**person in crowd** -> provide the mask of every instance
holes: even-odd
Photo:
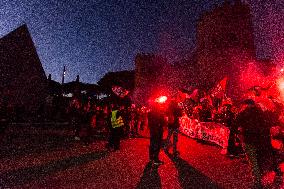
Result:
[[[131,108],[130,106],[126,108],[124,118],[125,116],[125,136],[126,138],[130,138],[134,136],[133,135],[130,125],[130,120],[131,122],[130,115]]]
[[[109,132],[108,128],[109,130],[108,125],[108,121],[109,115],[111,111],[111,109],[109,105],[104,105],[103,110],[103,119],[104,117],[103,125],[100,132],[104,134],[107,134]]]
[[[192,118],[198,120],[199,118],[199,112],[200,112],[202,108],[201,105],[198,105],[194,107],[193,108]]]
[[[115,104],[112,109],[108,119],[108,123],[110,131],[109,139],[108,143],[106,147],[110,150],[114,150],[115,151],[120,150],[120,140],[123,134],[123,130],[124,122],[120,108],[117,104]]]
[[[91,120],[90,123],[93,130],[97,129],[96,128],[96,105],[93,101],[91,104],[90,112],[91,116]]]
[[[235,123],[235,115],[232,111],[232,105],[230,104],[225,104],[224,107],[225,107],[224,111],[222,115],[223,121],[224,124],[229,128],[230,132],[228,141],[227,154],[230,157],[235,157],[239,154],[238,153],[236,146],[235,147],[236,136],[238,132],[238,127]]]
[[[80,134],[85,146],[89,145],[91,143],[92,129],[91,124],[91,120],[93,115],[93,111],[91,111],[91,103],[89,98],[88,100],[82,101],[82,104],[80,110],[80,114],[81,134]]]
[[[96,129],[99,133],[100,132],[102,131],[105,124],[105,119],[104,112],[101,106],[100,105],[96,107],[96,113],[95,111],[96,121]]]
[[[136,137],[138,133],[135,127],[136,121],[135,107],[133,103],[132,105],[127,108],[126,115],[127,118],[126,119],[127,123],[126,121],[126,130],[127,138],[131,138]]]
[[[123,104],[121,104],[119,108],[122,119],[123,117],[124,126],[122,132],[123,139],[124,138],[129,138],[129,124],[128,126],[129,120],[129,115],[127,107]]]
[[[242,140],[244,145],[244,149],[251,167],[254,181],[254,188],[263,188],[262,181],[262,176],[270,169],[276,170],[275,161],[271,144],[270,133],[270,120],[260,107],[257,106],[255,102],[251,99],[246,99],[244,102],[245,107],[243,108],[244,110],[239,113],[236,120],[236,124],[241,128]]]
[[[220,109],[213,107],[212,112],[212,121],[218,123],[223,123],[223,119],[222,116],[224,112],[220,111],[223,109],[219,108]]]
[[[68,109],[68,111],[71,121],[71,123],[75,131],[75,132],[74,136],[75,140],[80,140],[80,133],[81,125],[80,120],[81,103],[79,99],[79,98],[74,96],[70,102]]]
[[[209,102],[206,98],[202,98],[204,99],[201,99],[201,109],[200,109],[198,114],[199,118],[199,121],[204,122],[208,122],[212,121],[212,117],[211,108]]]
[[[138,121],[137,126],[138,132],[145,131],[143,130],[147,129],[148,124],[147,121],[148,121],[147,118],[147,108],[144,106],[143,106],[139,108],[138,113]]]
[[[168,124],[168,134],[165,142],[165,146],[164,147],[167,152],[171,143],[171,136],[173,136],[173,156],[176,157],[180,154],[179,153],[177,149],[178,136],[179,126],[179,119],[182,115],[182,111],[178,104],[175,100],[171,100],[169,104],[168,111],[167,110]]]
[[[156,102],[153,102],[151,105],[151,109],[149,113],[148,111],[148,122],[150,133],[150,137],[149,156],[150,162],[155,165],[160,165],[164,163],[164,162],[159,159],[159,155],[161,147],[162,147],[163,133],[163,128],[166,122],[165,115],[166,117],[166,112],[164,106],[163,108],[163,104],[160,104]]]

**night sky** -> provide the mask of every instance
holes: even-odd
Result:
[[[188,55],[195,50],[195,28],[198,18],[203,12],[212,9],[216,4],[221,4],[224,0],[162,0],[157,3],[146,3],[140,0],[123,1],[103,0],[88,0],[82,1],[68,0],[51,0],[47,1],[25,0],[1,0],[0,5],[0,38],[25,23],[27,24],[44,68],[46,75],[51,74],[54,80],[61,81],[61,76],[64,64],[67,69],[65,81],[75,80],[78,73],[82,82],[96,83],[106,72],[134,69],[134,56],[140,52],[154,52],[164,55],[172,62]],[[252,7],[254,18],[253,17],[258,53],[258,57],[276,56],[282,58],[284,50],[284,0],[274,0],[273,4],[259,0],[247,0]]]

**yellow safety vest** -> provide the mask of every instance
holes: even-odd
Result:
[[[124,123],[122,118],[120,115],[118,118],[116,117],[118,110],[114,110],[113,112],[112,110],[112,115],[111,120],[112,128],[116,128],[119,127],[124,126]]]

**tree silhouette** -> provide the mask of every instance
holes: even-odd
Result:
[[[117,86],[123,87],[123,88],[128,90],[131,91],[134,89],[135,83],[135,72],[133,71],[121,71],[117,72],[109,72],[107,73],[97,82],[100,87],[105,94],[112,94],[112,86],[116,85]]]

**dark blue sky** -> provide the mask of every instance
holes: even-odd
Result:
[[[120,1],[106,0],[88,0],[82,1],[68,0],[51,0],[47,1],[25,0],[20,1],[14,0],[1,0],[0,5],[0,38],[25,22],[27,24],[32,36],[44,69],[47,75],[51,73],[54,80],[61,81],[61,77],[63,65],[66,65],[67,71],[65,82],[71,81],[76,79],[76,75],[79,74],[83,82],[96,83],[103,75],[109,71],[129,70],[134,68],[134,57],[139,52],[156,52],[166,56],[170,61],[174,61],[193,51],[195,46],[195,27],[198,17],[205,11],[211,9],[214,5],[222,3],[222,0],[162,0],[157,3],[146,3],[142,0]],[[257,3],[253,3],[254,15],[259,14],[268,8],[259,6],[261,1]],[[276,0],[279,4],[283,5],[280,0]],[[264,46],[261,42],[259,46]],[[257,18],[255,23],[258,23]]]

